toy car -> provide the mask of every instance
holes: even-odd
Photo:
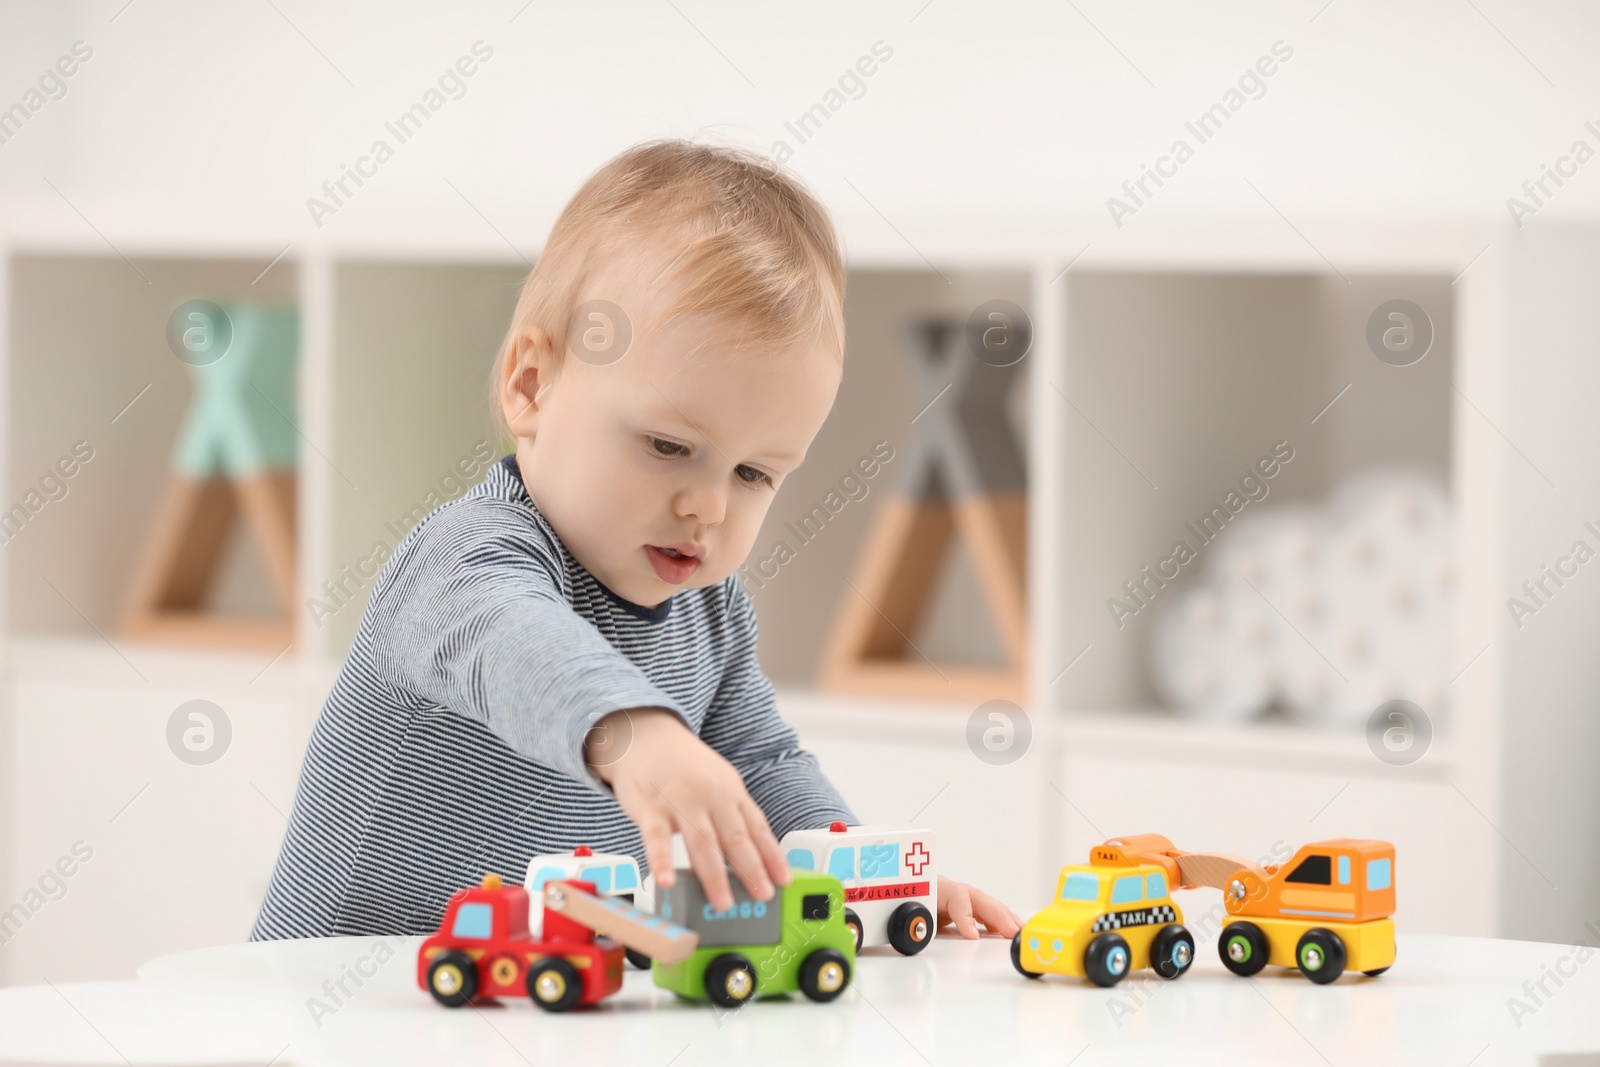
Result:
[[[446,1007],[462,1006],[475,998],[526,995],[548,1011],[564,1011],[580,1004],[594,1004],[621,987],[623,947],[562,916],[548,916],[542,936],[532,936],[527,928],[528,892],[520,886],[505,886],[497,874],[488,874],[479,887],[462,890],[451,897],[440,930],[426,939],[419,950],[417,981]],[[593,884],[578,882],[566,884],[593,895]]]
[[[819,870],[837,878],[844,888],[845,922],[853,931],[856,950],[888,943],[905,956],[919,953],[934,938],[937,883],[934,836],[930,830],[879,826],[848,827],[842,822],[833,822],[827,830],[796,830],[786,834],[782,842],[791,870]]]
[[[649,878],[641,878],[638,864],[633,857],[625,854],[595,853],[587,846],[579,846],[569,853],[534,856],[528,863],[524,884],[529,894],[529,930],[535,937],[540,933],[543,911],[543,886],[551,880],[578,880],[593,883],[598,894],[616,897],[636,905],[645,912],[653,911],[652,883]],[[650,969],[650,957],[629,948],[625,954],[630,963],[641,969]]]
[[[1053,901],[1026,922],[1011,943],[1011,960],[1018,973],[1033,979],[1047,973],[1084,977],[1105,988],[1117,984],[1131,971],[1149,966],[1165,979],[1175,979],[1187,971],[1194,960],[1194,938],[1182,924],[1182,912],[1171,899],[1167,873],[1161,864],[1144,862],[1114,846],[1098,846],[1092,851],[1090,865],[1067,865],[1060,870]]]
[[[735,903],[726,911],[712,910],[699,879],[688,869],[679,869],[673,886],[657,893],[657,918],[684,925],[698,936],[698,946],[681,962],[654,961],[653,974],[657,986],[689,999],[708,998],[722,1007],[735,1008],[756,996],[799,991],[818,1003],[834,1000],[850,983],[855,957],[855,934],[845,925],[844,891],[836,877],[796,869],[789,885],[780,887],[771,901],[753,900],[736,879],[730,881]]]
[[[1322,985],[1336,981],[1347,968],[1375,978],[1394,963],[1395,851],[1390,842],[1341,838],[1306,844],[1286,864],[1239,868],[1225,883],[1224,904],[1235,920],[1224,928],[1218,941],[1222,962],[1236,975],[1252,976],[1268,965],[1297,968],[1312,981]]]

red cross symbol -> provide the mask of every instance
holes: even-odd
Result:
[[[930,855],[924,850],[921,842],[914,842],[911,850],[906,853],[905,860],[907,866],[914,876],[920,876],[924,867],[931,859]]]

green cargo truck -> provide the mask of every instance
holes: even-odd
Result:
[[[725,911],[714,911],[707,901],[699,881],[690,870],[679,869],[671,889],[657,890],[656,913],[663,918],[688,928],[700,935],[697,949],[685,960],[672,964],[653,964],[655,984],[688,999],[709,999],[725,1007],[736,1007],[755,997],[800,991],[814,1001],[827,1002],[838,996],[850,982],[855,958],[855,935],[845,923],[844,891],[838,879],[825,874],[794,869],[791,883],[765,902],[752,899],[735,877],[731,879],[735,904]]]

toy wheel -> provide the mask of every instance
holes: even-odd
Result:
[[[833,949],[820,949],[807,956],[802,965],[799,976],[800,988],[807,997],[816,1002],[827,1002],[836,998],[850,982],[850,964],[843,954]]]
[[[1346,951],[1342,940],[1333,932],[1324,928],[1317,928],[1306,931],[1299,940],[1296,951],[1296,962],[1304,975],[1316,984],[1328,984],[1338,979],[1344,971],[1346,963]]]
[[[479,978],[474,961],[464,953],[452,949],[439,954],[429,965],[426,976],[429,991],[438,1002],[448,1007],[458,1007],[469,1003],[478,992]]]
[[[705,991],[712,1001],[723,1007],[737,1008],[754,996],[757,983],[756,974],[751,963],[744,956],[734,953],[719,955],[707,965],[704,975]]]
[[[1176,979],[1186,972],[1193,963],[1195,952],[1195,944],[1192,936],[1182,924],[1173,923],[1165,926],[1153,938],[1150,949],[1151,967],[1164,979]]]
[[[566,960],[553,957],[547,957],[540,960],[529,969],[527,979],[527,990],[529,997],[547,1011],[564,1012],[575,1006],[580,1000],[582,992],[582,982],[575,968]]]
[[[1102,987],[1114,986],[1124,978],[1130,969],[1131,955],[1128,944],[1122,936],[1114,932],[1104,932],[1093,939],[1085,951],[1084,962],[1085,973],[1096,984]]]
[[[1225,927],[1219,939],[1218,950],[1223,964],[1234,974],[1245,977],[1253,976],[1261,971],[1267,963],[1269,950],[1265,935],[1254,923],[1239,921]]]
[[[1376,977],[1384,973],[1391,968],[1388,966],[1362,972],[1365,975],[1369,977]]]
[[[642,970],[647,970],[651,969],[652,961],[651,957],[628,947],[625,951],[626,959],[636,968]]]
[[[1033,972],[1025,969],[1021,961],[1021,931],[1011,941],[1010,954],[1011,962],[1018,973],[1028,978],[1037,979],[1043,976],[1039,973]]]
[[[888,926],[890,943],[900,954],[909,956],[920,952],[932,940],[934,929],[933,918],[926,907],[917,902],[906,902],[897,907],[891,915]]]
[[[845,924],[854,937],[855,950],[859,953],[863,946],[864,938],[864,928],[858,916],[853,909],[846,908],[844,915]]]

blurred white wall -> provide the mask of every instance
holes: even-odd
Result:
[[[494,54],[324,228],[382,231],[434,223],[483,232],[488,220],[518,246],[535,247],[580,177],[625,145],[654,135],[713,135],[768,149],[783,140],[795,150],[791,166],[816,185],[857,244],[891,237],[879,210],[916,244],[921,220],[961,213],[1032,228],[1044,220],[1080,223],[1084,238],[1107,244],[1150,220],[1275,215],[1247,180],[1291,219],[1364,215],[1509,218],[1505,202],[1600,118],[1600,69],[1593,61],[1600,7],[1578,0],[1533,4],[1458,0],[1153,3],[831,2],[769,6],[700,0],[593,3],[316,4],[295,0],[227,5],[100,0],[6,6],[0,42],[0,107],[9,106],[79,39],[94,49],[61,98],[45,105],[0,151],[0,184],[11,223],[70,212],[47,179],[105,234],[244,231],[313,239],[318,233],[305,204],[480,39]],[[1292,51],[1264,87],[1118,231],[1105,205],[1280,40]],[[786,129],[880,41],[892,54],[805,144]],[[1600,162],[1590,162],[1537,213],[1540,221],[1600,212]]]
[[[1503,743],[1507,775],[1532,784],[1510,796],[1502,831],[1512,848],[1504,854],[1503,922],[1507,930],[1550,939],[1555,922],[1541,927],[1538,916],[1562,914],[1570,937],[1580,936],[1579,924],[1600,919],[1599,901],[1574,888],[1595,885],[1600,872],[1600,801],[1595,788],[1596,753],[1600,753],[1600,581],[1590,581],[1585,566],[1559,587],[1544,577],[1546,568],[1571,569],[1560,561],[1580,538],[1594,548],[1600,542],[1588,527],[1600,528],[1600,426],[1593,407],[1600,392],[1600,306],[1595,299],[1600,270],[1600,229],[1530,235],[1518,245],[1511,328],[1516,342],[1506,398],[1521,455],[1508,457],[1512,470],[1507,552],[1507,584],[1545,580],[1537,613],[1507,624]],[[1506,592],[1529,602],[1517,587]]]

